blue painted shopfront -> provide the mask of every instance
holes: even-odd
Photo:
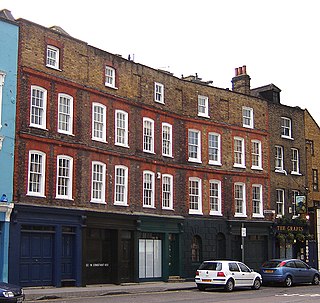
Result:
[[[59,208],[54,208],[16,204],[11,216],[10,238],[16,240],[11,242],[9,264],[10,268],[9,277],[10,282],[26,287],[37,286],[82,286],[82,233],[84,217],[84,212]]]

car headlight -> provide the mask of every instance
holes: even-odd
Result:
[[[14,297],[14,294],[10,291],[4,291],[2,292],[3,296],[7,298]]]

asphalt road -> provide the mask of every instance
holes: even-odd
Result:
[[[221,302],[244,303],[297,303],[314,303],[320,303],[320,286],[306,285],[301,286],[295,286],[290,288],[280,287],[263,287],[259,290],[243,289],[229,293],[219,289],[209,290],[201,292],[196,289],[192,290],[188,290],[170,291],[149,293],[131,294],[118,294],[87,298],[54,299],[48,300],[41,300],[42,303],[48,302],[55,303],[128,303],[216,303]],[[40,302],[38,301],[26,301],[30,303]]]

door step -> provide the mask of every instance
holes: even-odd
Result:
[[[181,276],[169,276],[168,281],[170,283],[180,282],[184,282],[186,281],[185,279],[180,277]]]

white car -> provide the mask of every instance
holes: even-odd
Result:
[[[226,291],[231,291],[235,288],[240,287],[250,287],[255,290],[259,289],[262,283],[262,278],[260,274],[251,270],[248,266],[241,262],[236,261],[218,260],[211,261],[204,261],[196,272],[195,281],[199,290],[205,290],[206,288],[219,287],[224,287]]]

